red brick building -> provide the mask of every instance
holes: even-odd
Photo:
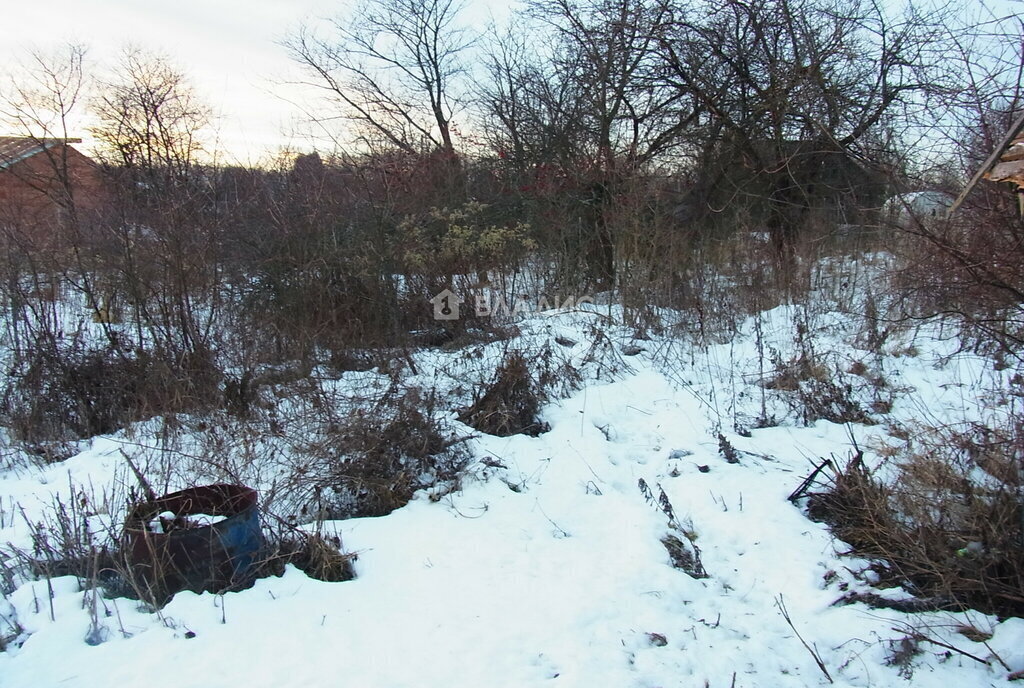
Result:
[[[15,137],[0,137],[0,231],[38,244],[51,245],[65,232],[81,232],[98,218],[108,198],[102,173],[97,164],[72,146],[79,139],[46,139]]]

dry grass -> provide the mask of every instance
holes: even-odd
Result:
[[[91,349],[78,341],[65,345],[40,343],[31,353],[29,359],[19,362],[9,379],[3,397],[2,422],[12,430],[15,438],[32,446],[47,442],[66,441],[114,432],[132,422],[160,413],[171,413],[212,407],[220,403],[219,387],[221,375],[210,356],[158,350],[128,354],[111,347]]]
[[[809,349],[805,349],[790,360],[784,361],[776,355],[773,361],[774,372],[762,385],[767,389],[782,392],[789,403],[805,424],[821,419],[839,424],[852,423],[870,424],[874,422],[855,397],[855,391],[853,385],[837,366],[831,366]],[[880,411],[887,411],[887,407],[879,406]]]
[[[478,430],[491,435],[508,436],[516,434],[539,435],[548,430],[550,426],[538,418],[542,404],[546,399],[545,391],[535,378],[525,357],[520,351],[508,354],[490,382],[479,391],[471,405],[460,412],[459,420]]]
[[[405,505],[416,491],[443,482],[458,481],[469,459],[461,439],[451,434],[438,419],[436,394],[413,387],[403,389],[393,386],[373,403],[364,403],[347,411],[325,408],[319,424],[311,424],[305,429],[312,437],[297,447],[296,463],[291,467],[291,476],[279,491],[295,511],[286,515],[302,522],[316,518],[333,519],[366,516],[381,516]]]
[[[946,428],[922,435],[895,457],[901,470],[894,480],[883,482],[868,469],[859,453],[833,475],[828,490],[811,496],[808,506],[810,517],[828,523],[836,536],[850,545],[857,555],[883,562],[889,574],[887,584],[904,586],[915,595],[932,599],[938,606],[957,605],[1000,615],[1024,614],[1024,507],[1018,490],[1024,470],[1024,438],[1015,430],[970,427],[965,429]],[[982,463],[998,466],[996,470],[984,470]]]
[[[358,558],[357,554],[344,552],[339,537],[328,537],[318,531],[310,533],[290,528],[288,533],[277,538],[275,553],[268,558],[262,568],[269,573],[280,575],[285,564],[292,564],[312,578],[327,582],[344,582],[355,578],[353,562]]]

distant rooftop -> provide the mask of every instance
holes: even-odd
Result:
[[[44,138],[16,137],[0,136],[0,170],[1,170],[54,146],[60,144],[80,143],[82,139]]]

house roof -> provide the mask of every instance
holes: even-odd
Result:
[[[1,170],[59,144],[80,143],[82,139],[62,139],[54,138],[44,139],[28,137],[10,137],[0,136],[0,170]]]
[[[1019,186],[1024,187],[1024,133],[1016,137],[1006,148],[999,160],[985,176],[992,181],[1003,181],[1015,183]]]

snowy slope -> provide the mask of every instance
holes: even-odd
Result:
[[[1002,684],[1010,671],[1024,670],[1024,620],[948,613],[910,615],[858,605],[832,606],[847,590],[868,588],[857,573],[866,562],[839,556],[845,547],[785,499],[819,458],[849,454],[852,434],[862,447],[886,433],[886,425],[845,427],[822,420],[804,427],[785,417],[778,398],[767,401],[785,423],[741,436],[732,432],[735,419],[755,416],[760,405],[759,358],[751,324],[745,323],[734,342],[682,352],[663,342],[638,342],[648,351],[625,358],[617,378],[602,377],[543,411],[552,430],[536,438],[483,436],[470,442],[477,462],[459,491],[433,501],[424,494],[389,516],[329,522],[348,550],[358,552],[355,581],[322,583],[292,568],[245,591],[223,595],[181,593],[158,614],[145,613],[128,599],[96,599],[69,577],[23,583],[0,606],[0,614],[24,626],[23,644],[0,654],[0,687],[174,686],[510,686],[765,687],[829,685],[846,686],[976,686]],[[962,355],[944,362],[948,344],[919,337],[917,356],[888,357],[879,364],[900,386],[892,412],[896,419],[986,413],[984,391],[1004,383],[977,357]],[[118,448],[129,440],[121,435],[93,440],[84,452],[62,464],[0,474],[0,541],[27,545],[27,531],[12,505],[19,503],[33,519],[67,486],[125,480]],[[657,497],[663,489],[677,523],[696,537],[709,578],[693,578],[673,566],[661,539],[671,531],[666,508],[646,499],[638,484],[641,478]],[[593,319],[577,314],[538,317],[523,327],[522,346],[560,334],[579,342],[574,355],[586,349]],[[817,346],[847,359],[867,357],[852,347],[843,317],[823,323]],[[908,668],[886,663],[914,626],[959,651],[926,643]],[[790,356],[792,308],[765,314],[768,343]],[[452,370],[451,354],[424,351],[418,358],[421,378],[439,380],[437,370]],[[960,624],[995,634],[987,644],[973,642],[955,630]],[[726,463],[719,450],[719,431],[738,450],[739,464]],[[95,609],[101,636],[90,635],[90,609]]]

